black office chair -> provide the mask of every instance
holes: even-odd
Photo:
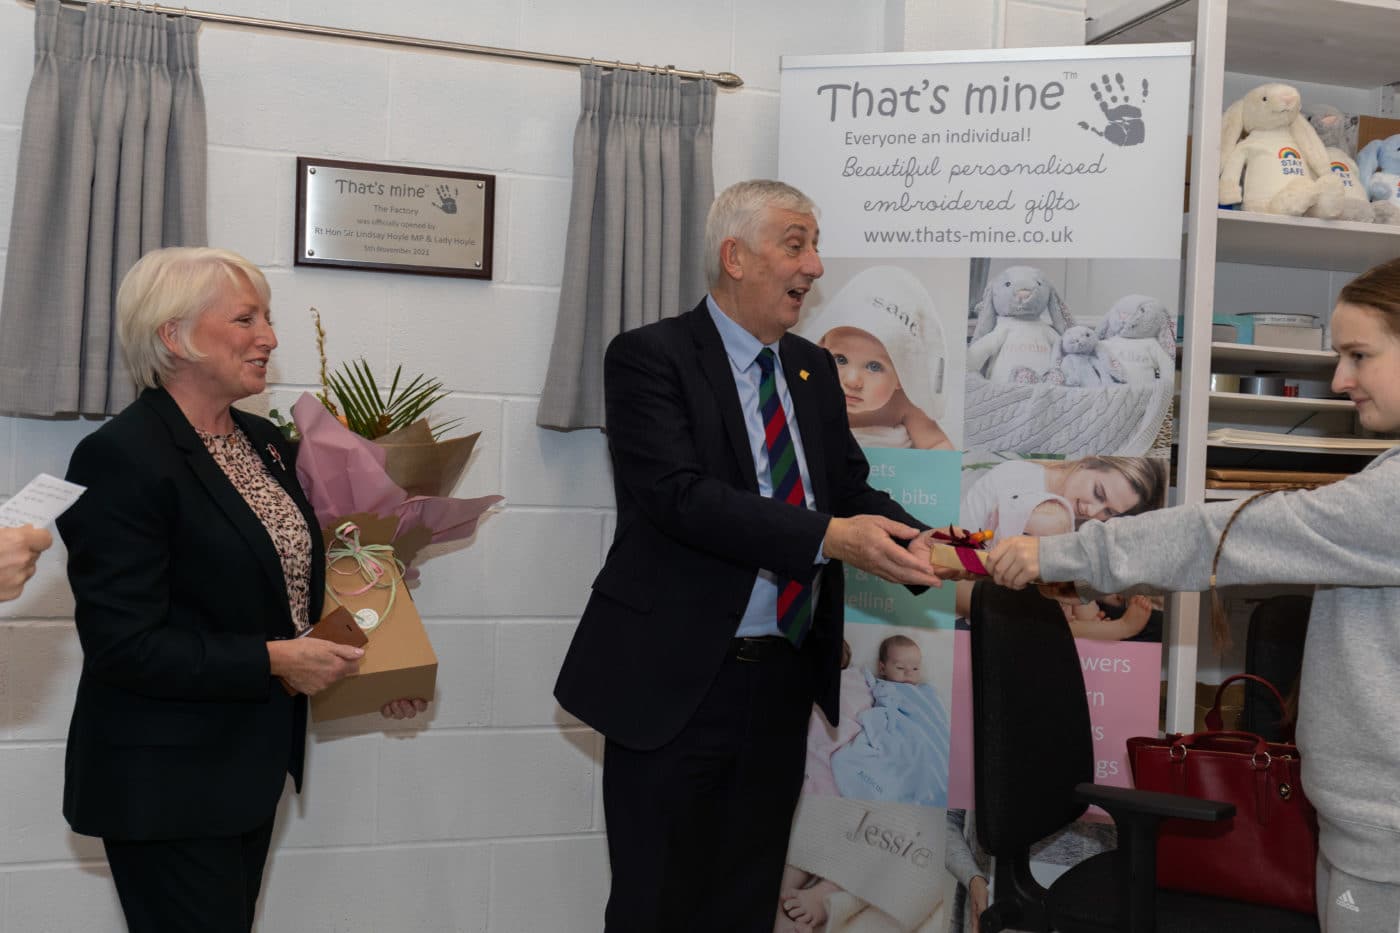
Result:
[[[1300,673],[1304,643],[1312,602],[1310,595],[1279,595],[1261,601],[1251,613],[1246,638],[1245,672],[1258,675],[1270,681],[1285,697],[1289,694]],[[1246,682],[1241,727],[1272,741],[1292,741],[1293,728],[1281,724],[1277,701],[1267,689],[1255,683]]]
[[[1034,590],[1011,591],[983,582],[974,587],[970,613],[974,732],[975,816],[979,841],[996,858],[994,900],[980,920],[984,933],[1006,930],[1151,933],[1210,933],[1317,933],[1316,918],[1284,910],[1155,888],[1156,829],[1163,817],[1218,821],[1233,816],[1233,804],[1158,793],[1093,785],[1094,758],[1088,707],[1078,653],[1060,607]],[[1088,858],[1067,870],[1046,889],[1031,876],[1029,846],[1076,820],[1093,803],[1108,812],[1117,826],[1118,848]]]

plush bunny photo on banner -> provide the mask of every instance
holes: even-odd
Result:
[[[1112,362],[1093,329],[1087,326],[1078,325],[1067,328],[1057,344],[1053,356],[1054,367],[1046,374],[1045,381],[1070,387],[1096,388],[1112,384]]]
[[[1373,204],[1366,190],[1355,159],[1346,146],[1348,121],[1355,120],[1334,106],[1324,104],[1308,107],[1304,114],[1326,149],[1330,171],[1342,181],[1343,197],[1337,219],[1361,222],[1395,223],[1400,217],[1400,206],[1390,204],[1386,201],[1379,201]],[[1318,216],[1316,206],[1307,212],[1309,216]]]
[[[1053,355],[1065,330],[1074,323],[1058,293],[1042,270],[1027,266],[1010,266],[990,277],[982,298],[975,307],[977,322],[967,357],[968,371],[983,374],[994,383],[1039,382],[1054,363]]]
[[[1149,296],[1133,294],[1117,299],[1098,327],[1099,346],[1110,359],[1114,380],[1132,385],[1145,385],[1161,379],[1171,382],[1175,366],[1175,344],[1172,315],[1162,302]]]
[[[1286,84],[1265,84],[1254,88],[1228,108],[1223,115],[1218,203],[1225,206],[1238,204],[1246,211],[1300,216],[1312,209],[1314,216],[1332,219],[1342,214],[1343,182],[1332,173],[1325,148],[1309,122],[1301,115],[1301,98],[1298,90]]]

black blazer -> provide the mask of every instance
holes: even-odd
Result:
[[[75,832],[109,838],[139,840],[238,834],[272,818],[289,772],[300,787],[306,723],[306,697],[290,697],[270,673],[266,641],[293,635],[289,601],[278,554],[265,528],[221,470],[169,394],[151,389],[76,447],[66,477],[89,488],[56,523],[69,553],[68,572],[76,600],[76,623],[84,658],[66,751],[64,814]],[[294,474],[294,450],[269,421],[234,410],[233,418],[305,515],[312,538],[311,619],[319,618],[324,584],[322,541],[312,510]]]
[[[778,345],[810,476],[815,510],[796,507],[761,496],[737,390],[718,330],[703,301],[690,312],[624,333],[610,342],[605,359],[606,417],[618,512],[616,534],[565,659],[554,693],[564,708],[614,741],[641,750],[660,747],[676,735],[698,706],[721,664],[746,606],[760,567],[794,579],[812,579],[819,569],[815,563],[830,517],[874,513],[924,528],[884,494],[867,485],[868,463],[850,432],[835,363],[827,351],[791,333]],[[841,563],[824,564],[811,631],[803,646],[813,696],[833,723],[837,721],[844,582]]]

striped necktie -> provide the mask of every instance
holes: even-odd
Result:
[[[795,449],[777,387],[774,371],[776,355],[766,346],[758,353],[757,362],[761,371],[759,387],[759,407],[764,423],[771,487],[771,497],[795,506],[806,508],[805,493]],[[795,646],[799,647],[810,625],[812,608],[812,586],[792,580],[781,581],[777,604],[777,621],[779,630]]]

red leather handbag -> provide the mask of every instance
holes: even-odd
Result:
[[[1314,891],[1318,838],[1316,814],[1301,786],[1301,762],[1296,744],[1270,742],[1250,732],[1210,731],[1186,735],[1130,738],[1127,743],[1130,765],[1137,788],[1231,802],[1238,808],[1232,820],[1209,824],[1165,819],[1160,827],[1157,852],[1157,880],[1161,887],[1280,907],[1310,915],[1316,912]],[[1219,703],[1225,686],[1233,680],[1254,675],[1236,675],[1220,685],[1209,722],[1219,723]],[[1268,684],[1282,704],[1278,691]]]

